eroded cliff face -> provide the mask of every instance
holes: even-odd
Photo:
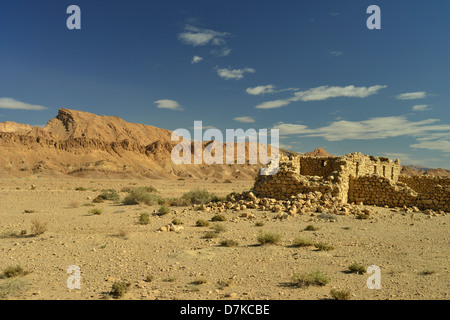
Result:
[[[10,130],[0,130],[0,177],[59,177],[63,176],[92,177],[100,176],[119,177],[180,178],[215,179],[236,178],[251,179],[255,177],[260,166],[246,164],[242,165],[201,165],[186,164],[174,165],[171,159],[171,153],[173,148],[178,142],[171,141],[172,131],[141,124],[129,123],[118,117],[98,116],[87,112],[65,109],[60,109],[57,116],[49,121],[44,128],[34,127],[18,124],[14,126],[6,124],[2,127]],[[209,143],[205,141],[203,148]]]

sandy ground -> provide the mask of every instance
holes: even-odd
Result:
[[[373,219],[361,220],[351,216],[338,216],[337,221],[331,222],[307,215],[299,215],[286,220],[276,220],[273,213],[251,210],[256,216],[255,221],[244,218],[234,219],[242,213],[226,212],[227,221],[209,223],[223,225],[226,229],[218,238],[208,239],[202,238],[210,227],[198,227],[194,225],[198,219],[211,220],[211,213],[175,208],[178,212],[162,216],[152,215],[159,208],[142,205],[126,206],[107,201],[94,206],[105,211],[100,216],[88,213],[93,207],[86,206],[105,188],[120,189],[127,186],[154,186],[162,197],[181,196],[184,192],[200,187],[220,195],[251,189],[252,181],[221,183],[177,181],[173,182],[142,180],[92,180],[2,179],[0,183],[0,273],[9,266],[20,265],[30,273],[18,279],[26,285],[6,299],[110,299],[109,293],[114,280],[126,280],[132,284],[123,299],[229,299],[260,300],[328,299],[332,288],[349,290],[353,299],[450,299],[449,243],[449,215],[430,217],[422,213],[403,213],[387,208],[373,208]],[[326,286],[292,287],[292,274],[312,271],[320,268],[331,280]],[[355,262],[366,266],[375,265],[381,268],[381,289],[368,289],[366,282],[370,275],[347,273],[348,266]],[[292,247],[293,240],[298,236],[334,246],[333,251],[319,251],[314,247]],[[67,268],[72,265],[80,266],[81,274],[81,289],[68,290],[67,285]],[[278,233],[283,237],[280,244],[259,246],[257,236],[260,231]],[[40,236],[29,236],[33,218],[48,223],[48,230]],[[171,222],[175,218],[182,220],[184,229],[179,232],[157,232],[160,227]],[[147,226],[138,224],[139,215],[144,212],[151,213],[151,221]],[[233,239],[240,243],[235,247],[220,247],[220,240]],[[19,233],[26,229],[28,235],[20,237],[7,236],[12,232]],[[308,224],[319,227],[318,231],[303,231]],[[9,279],[0,279],[0,292],[5,283]],[[88,191],[75,191],[75,187],[86,187]],[[224,287],[219,285],[220,281],[232,284]],[[257,221],[264,222],[264,226],[255,226]],[[194,284],[200,279],[203,284]]]

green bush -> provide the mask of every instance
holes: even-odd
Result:
[[[170,213],[170,209],[166,206],[161,206],[158,210],[158,215],[165,215],[169,213]]]
[[[96,203],[100,203],[104,201],[113,201],[117,202],[120,201],[120,197],[116,190],[114,189],[104,189],[101,194],[96,197],[96,198],[92,201]]]
[[[329,283],[330,279],[321,271],[319,270],[315,270],[317,271],[312,271],[307,274],[302,274],[294,273],[292,277],[293,284],[297,286],[302,287],[306,286],[307,287],[312,285],[317,286],[323,286]]]
[[[211,221],[216,222],[222,222],[227,220],[225,216],[223,215],[217,214],[219,215],[214,215],[211,219]]]
[[[209,222],[205,220],[200,219],[196,221],[196,226],[201,227],[206,227],[210,225],[210,223]]]
[[[150,214],[148,213],[141,213],[139,217],[139,224],[144,225],[146,225],[150,223]]]
[[[333,246],[322,243],[315,243],[314,245],[318,250],[319,251],[329,251],[334,250],[334,247]]]
[[[207,232],[203,235],[204,240],[205,239],[208,239],[217,238],[218,236],[217,232],[209,231]]]
[[[351,273],[364,274],[366,273],[367,269],[363,265],[356,263],[354,263],[348,267],[348,269]]]
[[[98,208],[94,208],[90,210],[89,209],[89,213],[95,215],[99,215],[103,214],[103,210]]]
[[[140,204],[142,203],[150,206],[152,205],[159,204],[163,204],[164,200],[160,197],[154,194],[150,191],[148,191],[148,188],[142,187],[137,187],[139,188],[134,188],[130,190],[129,194],[124,198],[123,203],[125,205],[135,205]]]
[[[131,283],[123,281],[115,281],[112,286],[111,292],[110,293],[113,297],[117,299],[122,297],[127,293]]]
[[[171,223],[175,225],[182,225],[184,224],[180,219],[176,218],[174,219],[173,219]]]
[[[302,247],[313,246],[314,244],[314,242],[312,240],[306,239],[299,237],[295,239],[294,238],[293,246],[296,247]]]
[[[24,270],[20,265],[15,265],[17,266],[10,266],[6,268],[3,272],[3,278],[11,278],[15,277],[24,276],[28,274],[29,272]]]
[[[314,226],[315,225],[310,225],[312,224],[308,225],[307,225],[304,230],[307,231],[315,231],[319,230],[319,228]]]
[[[257,241],[261,244],[263,245],[270,244],[276,244],[280,242],[281,240],[281,235],[279,234],[268,232],[260,232],[257,237]]]
[[[210,193],[205,189],[196,189],[183,194],[182,199],[186,201],[186,203],[193,204],[204,204],[212,202],[217,202],[223,200],[216,195],[212,193]]]
[[[349,291],[343,290],[331,289],[330,294],[334,300],[349,300],[351,296],[351,294]]]
[[[225,232],[227,230],[226,227],[220,224],[217,224],[213,225],[210,229],[217,233]]]

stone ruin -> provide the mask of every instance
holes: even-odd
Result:
[[[308,156],[287,156],[281,155],[278,159],[278,171],[272,175],[264,175],[275,167],[274,163],[269,164],[257,177],[252,190],[228,195],[226,200],[202,205],[198,209],[214,213],[233,211],[242,212],[240,216],[249,219],[257,218],[251,209],[274,212],[277,219],[286,219],[297,214],[305,214],[333,221],[337,215],[347,215],[351,214],[363,219],[369,218],[373,212],[367,205],[390,207],[397,211],[412,212],[423,212],[429,215],[447,214],[450,210],[450,177],[409,176],[401,175],[401,165],[399,160],[393,161],[387,158],[363,155],[359,153],[353,153],[343,156],[312,157]],[[263,217],[268,218],[267,214]]]
[[[450,177],[410,176],[400,175],[401,169],[400,159],[393,162],[390,158],[369,156],[358,153],[352,153],[344,156],[311,157],[305,156],[288,156],[280,155],[278,172],[274,175],[259,175],[256,179],[252,192],[259,198],[271,198],[279,200],[286,200],[296,196],[314,193],[324,195],[335,204],[340,205],[351,203],[358,205],[369,205],[393,207],[413,207],[423,210],[427,209],[444,212],[450,212]]]

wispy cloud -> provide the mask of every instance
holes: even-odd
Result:
[[[224,68],[220,68],[222,69],[217,69],[217,72],[220,77],[224,79],[228,80],[232,79],[239,80],[243,78],[245,73],[253,73],[257,72],[252,68],[236,69]]]
[[[275,91],[275,86],[270,84],[271,85],[262,85],[252,88],[247,88],[246,91],[248,94],[255,95],[259,95],[263,94],[274,93]]]
[[[450,132],[450,125],[446,124],[439,124],[439,119],[429,119],[418,121],[410,121],[404,116],[392,116],[390,117],[378,117],[360,121],[348,121],[342,120],[333,122],[327,126],[312,129],[307,126],[300,124],[278,123],[273,127],[280,130],[280,135],[299,135],[305,137],[322,137],[329,141],[354,140],[362,140],[381,139],[405,136],[409,136],[421,139],[429,139],[436,138],[435,134],[446,135]]]
[[[293,97],[285,99],[276,100],[272,101],[268,101],[256,106],[255,108],[260,109],[268,109],[279,108],[288,105],[293,102],[302,101],[319,101],[326,100],[331,98],[346,97],[361,98],[365,98],[371,95],[376,94],[380,90],[388,86],[382,85],[378,85],[370,87],[356,87],[351,85],[346,87],[332,86],[323,86],[314,88],[304,91],[295,92]]]
[[[432,150],[436,150],[448,153],[450,153],[450,140],[436,140],[434,141],[422,141],[418,143],[410,145],[410,147],[415,148]]]
[[[165,99],[156,101],[154,102],[157,104],[157,108],[162,109],[176,110],[179,111],[184,110],[182,106],[176,101],[168,99]]]
[[[193,47],[200,46],[204,46],[209,44],[216,45],[222,45],[226,43],[225,38],[231,35],[230,33],[224,32],[219,32],[209,29],[199,28],[189,24],[184,27],[184,32],[178,34],[178,39],[182,42],[188,45],[195,46]]]
[[[16,100],[12,98],[8,98],[7,97],[3,98],[0,98],[0,109],[4,109],[23,110],[28,110],[39,111],[49,109],[46,107],[38,105],[34,105],[19,101]]]
[[[412,107],[412,110],[415,111],[424,111],[431,110],[430,106],[428,105],[416,105]]]
[[[215,49],[211,50],[211,54],[218,57],[226,57],[230,55],[232,50],[233,49],[227,48],[229,47],[225,47],[220,49]]]
[[[241,117],[237,117],[232,120],[234,120],[238,122],[247,123],[253,123],[256,121],[251,117],[247,116],[243,116]]]
[[[204,59],[202,57],[198,56],[194,56],[191,61],[192,64],[195,64],[200,62]]]
[[[427,95],[427,93],[425,92],[408,92],[410,93],[405,93],[397,95],[396,98],[400,100],[412,100],[425,98]]]

